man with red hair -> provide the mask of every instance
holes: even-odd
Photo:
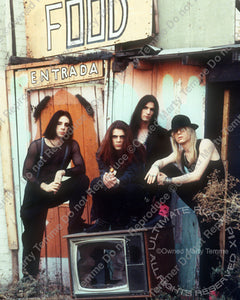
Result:
[[[142,175],[144,171],[144,160],[145,152],[143,147],[139,144],[134,146],[131,132],[129,127],[124,121],[115,121],[108,129],[101,145],[96,155],[100,173],[100,177],[94,179],[91,183],[91,188],[95,191],[94,186],[99,185],[99,181],[102,181],[102,186],[93,196],[93,203],[91,213],[91,219],[97,222],[86,231],[90,232],[101,231],[118,228],[128,227],[130,220],[137,222],[137,218],[144,214],[145,210],[144,203],[144,192],[143,187],[140,183]]]

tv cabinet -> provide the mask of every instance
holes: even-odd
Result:
[[[174,243],[172,227],[162,228],[148,228],[110,231],[91,233],[78,233],[65,236],[68,242],[68,246],[70,277],[72,297],[84,299],[140,299],[149,298],[159,294],[162,291],[169,293],[173,292],[177,285],[178,269],[176,264]]]

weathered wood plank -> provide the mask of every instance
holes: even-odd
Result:
[[[1,159],[2,161],[3,177],[4,199],[7,228],[8,236],[8,241],[9,249],[14,250],[18,250],[18,239],[16,223],[15,197],[13,179],[13,171],[11,152],[11,140],[10,136],[9,113],[9,109],[7,100],[7,96],[4,91],[1,98],[1,104],[0,108],[1,116],[6,116],[0,127],[0,139],[1,145],[4,145],[4,151],[2,151]],[[1,90],[5,91],[6,81],[5,76],[5,72],[1,72],[0,77],[1,75],[0,85],[1,83]],[[9,76],[9,80],[13,79],[13,72],[7,75]]]
[[[221,156],[225,167],[226,177],[228,174],[228,141],[229,133],[227,129],[229,125],[229,121],[230,103],[230,91],[225,89],[224,94],[224,101],[223,114],[222,135]],[[222,251],[222,267],[224,267],[224,256],[226,244],[226,224],[227,223],[223,222],[223,225],[220,231],[220,248]],[[225,218],[226,214],[227,205],[225,201],[224,208],[224,216]],[[227,182],[226,180],[225,196],[227,196]]]

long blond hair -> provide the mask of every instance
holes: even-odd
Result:
[[[197,157],[196,143],[197,139],[195,130],[189,127],[185,127],[185,128],[190,135],[190,151],[191,155],[189,159],[189,163],[190,165],[194,162],[196,161]],[[174,133],[172,131],[171,136],[171,142],[173,151],[176,157],[176,161],[177,165],[181,168],[181,157],[183,149],[182,149],[181,145],[177,143],[174,137]]]

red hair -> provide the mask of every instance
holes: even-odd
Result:
[[[125,168],[133,161],[134,157],[134,151],[131,151],[133,148],[134,150],[132,133],[130,129],[130,128],[125,122],[117,120],[117,121],[113,122],[107,131],[99,149],[97,153],[97,158],[102,160],[106,165],[113,166],[116,161],[125,154],[129,157],[128,158],[124,163],[121,168]],[[125,135],[125,137],[122,150],[118,151],[114,149],[112,141],[112,134],[114,129],[119,129],[124,131]]]

